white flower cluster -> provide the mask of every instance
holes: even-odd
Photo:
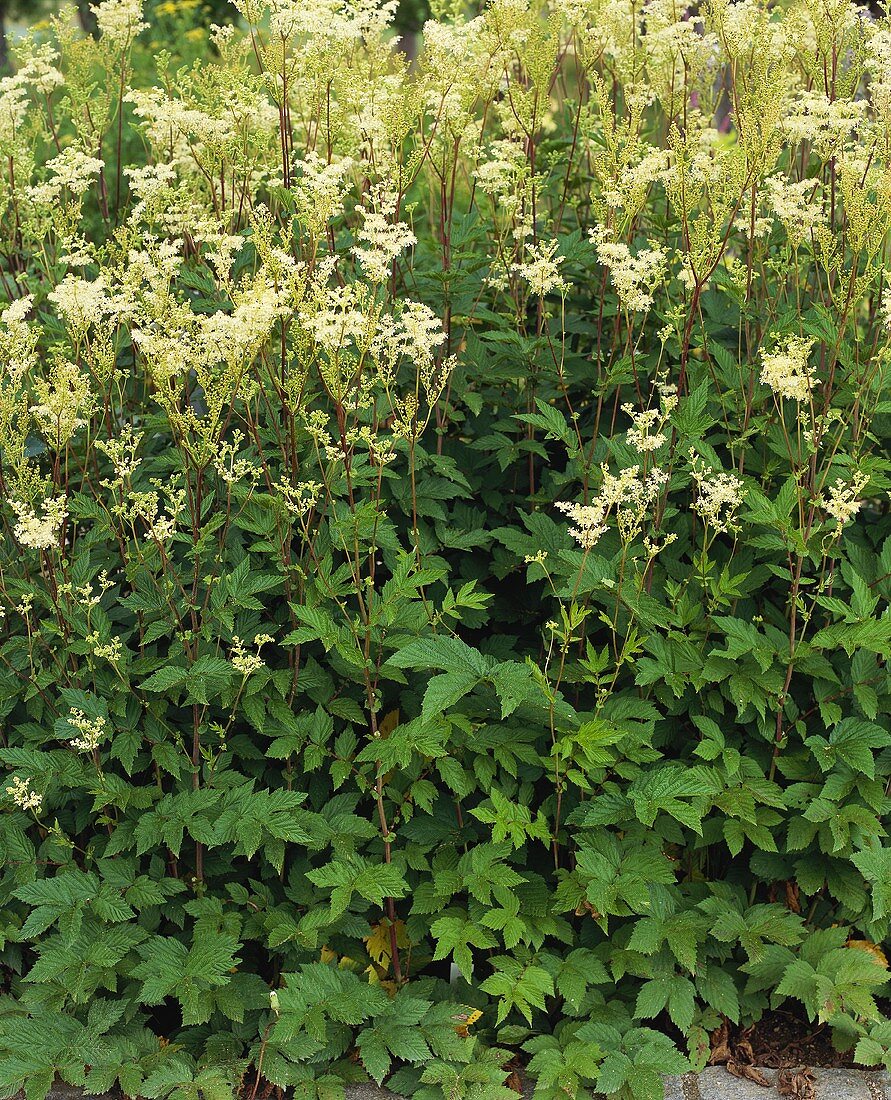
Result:
[[[644,204],[650,187],[665,176],[668,166],[668,152],[660,148],[649,148],[645,146],[636,162],[619,166],[615,172],[604,184],[603,198],[606,205],[614,209],[623,209],[631,216],[637,214]]]
[[[298,313],[299,321],[318,345],[332,355],[353,343],[361,350],[367,349],[374,339],[377,331],[377,322],[367,298],[367,288],[359,283],[346,283],[341,286],[324,286],[319,278],[312,287],[313,297]]]
[[[33,40],[23,39],[19,45],[19,64],[16,74],[18,79],[32,86],[40,95],[48,96],[59,86],[64,83],[64,78],[57,66],[60,56],[57,50],[48,42],[39,43]]]
[[[17,149],[17,139],[28,110],[28,88],[20,73],[0,79],[0,149],[9,156]]]
[[[210,245],[205,253],[206,260],[213,268],[219,280],[224,283],[228,283],[231,276],[231,271],[234,260],[244,245],[245,237],[238,234],[221,234],[207,234],[203,237],[205,244]]]
[[[106,480],[101,483],[105,488],[114,488],[122,486],[126,480],[130,478],[139,465],[139,460],[136,455],[142,436],[141,432],[134,432],[131,426],[125,424],[120,428],[117,436],[104,440],[96,440],[96,446],[111,460],[115,475],[114,480]]]
[[[371,344],[371,348],[378,360],[384,380],[391,381],[395,366],[404,357],[426,371],[433,363],[436,351],[445,340],[445,334],[439,319],[427,305],[406,300],[398,316],[385,315],[378,318],[378,330]]]
[[[126,48],[130,43],[148,24],[142,20],[142,0],[105,0],[97,5],[91,5],[90,9],[96,17],[98,27],[103,37],[113,46],[119,48]]]
[[[646,516],[670,476],[664,471],[655,467],[643,477],[639,466],[628,467],[613,476],[604,464],[602,470],[603,480],[597,497],[589,504],[558,502],[555,506],[570,518],[575,525],[569,532],[584,549],[591,549],[609,529],[607,519],[614,512],[623,542],[630,542],[639,531]]]
[[[35,382],[35,389],[39,402],[28,408],[41,432],[49,443],[58,448],[64,446],[79,428],[85,425],[92,406],[89,376],[75,364],[67,361],[58,361],[53,364],[45,378],[38,378]]]
[[[48,297],[68,325],[75,333],[82,334],[92,326],[101,324],[104,319],[115,312],[115,308],[109,296],[107,282],[104,275],[100,275],[93,281],[69,274],[49,293]]]
[[[296,210],[300,221],[304,223],[313,235],[321,234],[332,218],[342,213],[347,187],[346,177],[354,165],[353,159],[348,157],[327,164],[316,152],[310,151],[302,161],[295,162],[294,169],[299,172],[292,185]]]
[[[131,196],[136,199],[131,208],[129,221],[134,225],[156,221],[163,225],[169,225],[166,215],[173,203],[174,190],[177,180],[177,171],[173,164],[163,162],[136,167],[125,168],[124,173],[128,179]]]
[[[808,359],[814,340],[792,335],[781,340],[774,351],[770,352],[761,351],[762,367],[760,381],[766,385],[779,397],[801,403],[807,400],[814,378],[814,370],[808,365]]]
[[[529,171],[527,155],[523,146],[519,141],[511,139],[499,139],[490,143],[473,173],[478,188],[492,198],[505,213],[513,213],[519,205],[525,180]]]
[[[72,707],[66,721],[80,732],[81,736],[71,738],[68,743],[78,752],[90,753],[97,749],[107,735],[106,730],[106,719],[100,715],[93,719],[88,718],[81,710]]]
[[[830,517],[836,521],[836,532],[840,534],[842,527],[853,519],[862,506],[862,501],[858,499],[860,494],[869,482],[869,476],[857,472],[849,484],[839,477],[823,496],[818,501]]]
[[[356,236],[363,243],[351,249],[373,283],[383,284],[390,278],[393,262],[408,248],[416,244],[417,239],[406,223],[393,219],[396,211],[396,197],[379,189],[375,197],[375,208],[371,209],[361,206],[355,208],[363,216],[363,224],[357,231]]]
[[[672,413],[679,403],[675,386],[662,383],[658,385],[660,400],[660,407],[638,411],[629,403],[622,404],[622,410],[631,418],[633,425],[626,433],[626,442],[640,454],[654,452],[664,446],[668,438],[664,430]]]
[[[275,38],[286,42],[304,36],[310,36],[315,46],[327,40],[333,45],[339,43],[345,46],[372,37],[380,37],[392,21],[398,6],[398,0],[388,0],[384,3],[370,3],[365,0],[271,0],[261,6],[267,8],[270,31]],[[238,0],[235,6],[245,15],[259,15],[246,0]]]
[[[39,337],[39,326],[25,320],[32,309],[34,296],[28,295],[15,300],[0,313],[0,361],[6,376],[14,388],[21,381],[26,372],[36,364],[37,360],[36,350]]]
[[[222,440],[218,444],[218,448],[213,459],[214,466],[221,479],[229,486],[245,480],[254,485],[259,478],[260,468],[248,459],[238,455],[244,440],[243,433],[236,430],[231,441]]]
[[[526,246],[527,258],[525,262],[513,265],[512,271],[517,274],[527,283],[532,294],[542,298],[554,291],[562,292],[567,289],[567,285],[560,275],[559,268],[565,257],[555,255],[560,243],[555,240],[548,243],[542,242],[532,243]]]
[[[272,636],[267,634],[257,634],[254,639],[254,645],[258,651],[254,654],[249,652],[239,636],[233,636],[231,662],[234,668],[246,677],[266,666],[260,655],[263,644],[270,644],[273,640]]]
[[[784,48],[786,29],[782,22],[770,20],[770,9],[758,0],[718,0],[710,10],[719,31],[721,44],[729,56],[734,59],[751,54],[754,41],[775,56]]]
[[[867,104],[865,99],[851,99],[839,98],[832,100],[821,93],[813,91],[800,91],[786,110],[780,125],[785,134],[792,142],[808,142],[822,159],[827,159],[836,154],[862,123],[865,115]]]
[[[792,182],[782,174],[777,174],[765,179],[764,186],[768,205],[786,230],[790,243],[796,247],[825,221],[822,203],[815,200],[814,196],[819,189],[819,182],[808,178]]]
[[[281,480],[274,487],[279,491],[286,509],[293,515],[299,518],[308,513],[318,502],[323,492],[323,486],[321,482],[309,481],[298,482],[295,486]]]
[[[486,48],[482,32],[486,21],[484,16],[478,16],[463,23],[454,24],[429,20],[424,24],[423,31],[425,74],[429,85],[426,102],[431,113],[440,117],[446,125],[444,132],[456,135],[473,133],[478,136],[480,127],[472,109],[474,102],[487,92],[493,58]]]
[[[638,312],[647,312],[653,304],[653,293],[665,275],[667,259],[664,249],[654,244],[633,254],[625,243],[610,241],[610,231],[604,227],[595,227],[589,234],[595,244],[600,263],[609,268],[612,282],[624,308]]]
[[[274,325],[287,311],[288,294],[266,279],[264,272],[260,270],[254,278],[233,292],[234,308],[231,312],[217,311],[201,319],[199,335],[203,365],[222,362],[237,366],[253,356],[267,340]]]
[[[738,530],[736,519],[737,512],[745,496],[745,489],[740,478],[734,474],[715,470],[710,466],[703,463],[695,453],[691,450],[692,474],[696,489],[696,497],[693,504],[693,509],[713,531],[723,533]]]
[[[878,23],[874,28],[867,47],[868,65],[870,73],[869,95],[876,112],[880,118],[886,118],[891,110],[891,29]],[[882,20],[883,25],[888,21]]]
[[[666,435],[659,429],[661,422],[660,410],[656,409],[637,411],[629,404],[623,404],[622,409],[631,417],[634,426],[626,431],[626,440],[633,449],[642,454],[660,449],[667,441]]]
[[[73,145],[63,150],[59,155],[48,161],[46,167],[52,175],[46,181],[28,188],[27,195],[32,202],[48,206],[58,202],[64,189],[77,196],[83,195],[91,185],[93,179],[102,169],[104,165],[103,161],[88,155],[81,149]]]
[[[21,546],[33,549],[49,549],[57,545],[62,525],[67,515],[67,499],[64,495],[59,497],[46,497],[37,508],[27,501],[9,501],[18,521],[14,530],[15,537]]]
[[[42,807],[43,797],[34,790],[29,779],[23,779],[18,776],[12,776],[9,785],[4,789],[17,807],[26,811],[30,810],[39,813]]]
[[[124,100],[133,105],[134,114],[141,120],[141,128],[152,147],[162,154],[166,165],[187,178],[202,168],[201,158],[206,150],[224,148],[236,121],[233,116],[236,103],[226,117],[218,117],[169,93],[166,88],[134,88],[127,92]],[[269,112],[270,103],[257,100],[253,105],[257,117],[253,121],[253,128],[271,130],[274,116]],[[155,185],[160,186],[170,174],[166,168],[157,174]],[[151,173],[135,177],[148,188],[152,186]],[[163,210],[155,207],[151,210],[163,222]],[[175,200],[180,196],[171,191],[171,198]]]

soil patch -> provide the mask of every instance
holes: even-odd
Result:
[[[735,1064],[741,1066],[759,1066],[776,1069],[809,1066],[828,1068],[859,1068],[853,1060],[853,1049],[841,1053],[832,1046],[830,1026],[811,1022],[793,1011],[780,1009],[767,1012],[757,1024],[741,1029],[731,1024],[713,1033],[711,1064]]]

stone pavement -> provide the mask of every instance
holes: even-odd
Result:
[[[777,1071],[769,1069],[760,1071],[772,1084],[768,1087],[734,1077],[721,1067],[707,1068],[703,1073],[666,1078],[665,1100],[774,1100],[781,1095],[775,1087]],[[841,1069],[812,1069],[815,1080],[815,1100],[891,1100],[891,1076],[884,1072],[873,1072]],[[353,1085],[346,1088],[346,1100],[401,1100],[393,1094],[373,1085]],[[112,1094],[101,1097],[86,1097],[81,1090],[64,1086],[52,1089],[46,1100],[121,1100]],[[531,1086],[527,1086],[524,1095],[527,1100],[532,1096]],[[793,1096],[788,1100],[800,1100]]]
[[[773,1084],[768,1088],[751,1081],[734,1077],[722,1067],[708,1068],[699,1075],[692,1074],[669,1079],[666,1086],[666,1100],[771,1100],[780,1094],[776,1088],[777,1070],[763,1069],[762,1074]],[[843,1069],[816,1069],[810,1070],[815,1080],[815,1100],[891,1100],[891,1081],[887,1074]]]
[[[777,1070],[763,1069],[762,1073],[771,1083],[771,1087],[764,1087],[753,1082],[734,1077],[721,1067],[713,1067],[700,1073],[667,1078],[665,1100],[775,1100],[780,1094],[775,1087]],[[839,1069],[812,1069],[815,1080],[815,1100],[891,1100],[891,1077],[886,1073]],[[346,1091],[347,1100],[399,1100],[386,1090],[367,1085],[349,1086]],[[531,1086],[525,1093],[527,1098],[532,1096]]]

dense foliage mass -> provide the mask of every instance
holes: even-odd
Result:
[[[19,47],[16,72],[0,81],[0,426],[3,541],[0,550],[0,965],[0,1094],[41,1100],[54,1078],[143,1097],[267,1096],[270,1085],[323,1099],[368,1076],[425,1100],[508,1097],[521,1065],[543,1099],[601,1093],[636,1100],[660,1096],[660,1073],[704,1064],[712,1031],[794,1005],[864,1064],[889,1063],[891,1024],[881,1011],[891,907],[891,850],[884,826],[891,785],[891,528],[887,506],[891,344],[891,27],[842,0],[714,0],[698,12],[668,0],[495,0],[479,15],[442,0],[411,63],[393,41],[393,0],[243,0],[240,22],[154,50],[137,0],[105,0],[93,39],[64,17]]]

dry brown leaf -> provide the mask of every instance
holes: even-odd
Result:
[[[575,914],[577,916],[582,916],[587,913],[595,919],[599,919],[601,915],[589,901],[583,900],[576,909]]]
[[[888,958],[879,946],[872,942],[867,940],[862,940],[852,939],[847,941],[846,947],[865,951],[872,955],[882,966],[889,967]]]
[[[727,1071],[732,1075],[738,1078],[749,1080],[756,1084],[765,1087],[771,1087],[771,1083],[760,1070],[752,1065],[732,1059],[727,1062],[726,1067]]]
[[[729,1028],[726,1019],[720,1027],[711,1033],[711,1052],[708,1065],[718,1065],[727,1063],[732,1057],[732,1054],[729,1043]]]
[[[735,1060],[748,1065],[754,1064],[755,1060],[754,1051],[750,1041],[746,1038],[742,1038],[735,1043],[733,1049]]]
[[[801,913],[801,907],[799,893],[799,886],[796,882],[786,880],[785,884],[786,900],[786,905],[789,910],[794,913]]]
[[[522,1082],[517,1071],[512,1071],[505,1081],[506,1086],[519,1094],[522,1094],[523,1090]]]
[[[780,1095],[794,1098],[794,1100],[815,1100],[816,1094],[816,1080],[811,1070],[805,1069],[783,1069],[779,1071],[777,1082],[777,1089]]]

